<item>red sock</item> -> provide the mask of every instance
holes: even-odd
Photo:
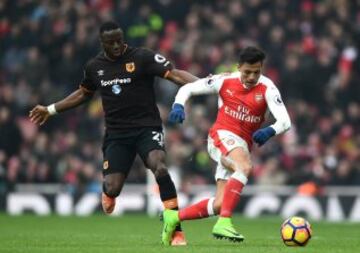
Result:
[[[180,221],[186,220],[199,219],[208,217],[211,215],[213,215],[213,211],[212,205],[213,203],[213,199],[206,199],[197,203],[182,209],[179,212],[179,217]],[[208,207],[209,201],[212,200],[210,203],[211,204],[211,208],[210,212],[212,212],[212,213],[209,214]]]
[[[231,217],[234,210],[240,199],[240,195],[242,190],[244,186],[244,183],[240,182],[240,181],[232,177],[230,177],[230,178],[226,184],[225,187],[224,191],[224,195],[220,213],[221,218],[222,217]]]

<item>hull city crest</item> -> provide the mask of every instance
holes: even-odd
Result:
[[[129,62],[131,63],[127,63],[125,64],[126,70],[127,72],[131,73],[135,71],[135,63],[133,62]]]

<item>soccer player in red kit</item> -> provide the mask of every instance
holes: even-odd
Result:
[[[232,223],[232,214],[239,201],[242,190],[247,182],[253,166],[250,157],[250,152],[253,142],[261,146],[273,136],[284,132],[290,128],[291,122],[278,90],[270,79],[261,74],[265,53],[256,47],[247,47],[241,51],[239,59],[238,72],[227,74],[223,74],[201,79],[181,87],[177,94],[172,110],[169,116],[169,121],[173,123],[181,123],[185,119],[184,106],[188,98],[192,95],[212,93],[218,93],[218,112],[216,121],[209,132],[208,141],[208,151],[211,157],[218,163],[215,176],[217,189],[214,198],[206,199],[178,211],[170,210],[165,210],[163,214],[164,225],[162,237],[163,243],[169,241],[176,226],[180,221],[205,218],[214,215],[220,215],[211,233],[217,238],[223,238],[238,242],[243,241],[244,237],[236,231]],[[268,108],[277,122],[269,126],[261,128]]]

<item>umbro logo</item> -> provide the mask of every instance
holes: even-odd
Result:
[[[104,74],[104,70],[98,70],[97,72],[98,76],[103,76]]]

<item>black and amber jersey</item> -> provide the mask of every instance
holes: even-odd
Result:
[[[116,61],[112,61],[107,58],[101,53],[89,61],[85,67],[83,79],[80,86],[85,89],[91,92],[100,91],[103,107],[105,114],[106,129],[110,132],[115,132],[121,130],[126,130],[134,128],[162,126],[160,115],[155,101],[154,80],[156,76],[161,77],[166,77],[169,72],[173,67],[171,63],[163,56],[155,53],[150,50],[142,48],[128,47],[122,56]]]

